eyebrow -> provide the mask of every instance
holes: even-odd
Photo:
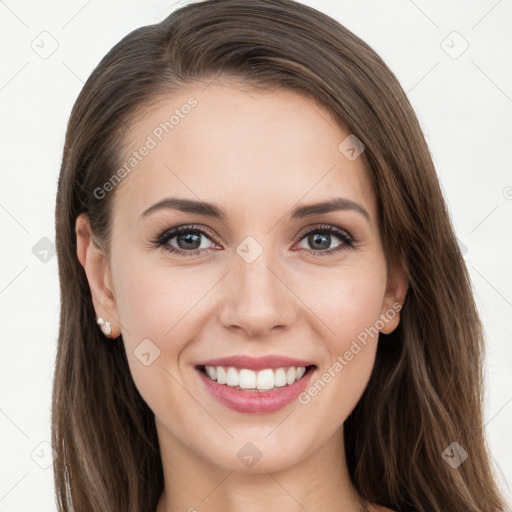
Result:
[[[176,210],[187,213],[193,213],[225,221],[227,216],[220,208],[211,203],[179,198],[166,198],[151,206],[143,212],[139,218],[139,221],[158,210]],[[362,215],[371,225],[371,219],[367,210],[360,204],[345,198],[336,198],[329,201],[297,207],[292,212],[290,216],[292,220],[300,219],[311,216],[336,211],[354,211]]]

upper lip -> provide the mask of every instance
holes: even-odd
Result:
[[[197,366],[217,366],[243,368],[255,370],[259,370],[268,368],[295,367],[305,367],[315,364],[311,362],[288,357],[280,355],[269,355],[261,357],[255,357],[244,355],[236,355],[227,357],[211,359],[197,364]]]

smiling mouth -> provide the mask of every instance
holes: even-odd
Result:
[[[196,368],[214,382],[237,390],[253,392],[266,392],[281,388],[285,388],[304,378],[304,376],[316,368],[316,365],[300,366],[292,366],[276,368],[267,368],[256,371],[252,369],[220,366],[205,366],[203,365]]]

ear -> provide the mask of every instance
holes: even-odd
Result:
[[[120,324],[118,320],[118,313],[112,285],[110,267],[106,255],[95,242],[89,220],[86,214],[81,214],[76,221],[75,228],[77,240],[77,256],[85,271],[91,292],[94,308],[97,316],[111,323],[112,332],[111,337],[116,339],[120,334]]]
[[[395,330],[399,324],[400,320],[400,311],[404,302],[408,288],[408,280],[406,268],[404,262],[396,262],[388,269],[388,275],[387,284],[380,317],[383,321],[384,325],[380,330],[383,334],[389,334]]]

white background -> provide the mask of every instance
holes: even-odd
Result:
[[[1,351],[0,356],[0,512],[55,510],[51,468],[41,469],[51,458],[50,439],[50,399],[58,327],[59,293],[56,258],[53,254],[55,195],[66,125],[73,102],[94,66],[117,41],[136,27],[160,21],[174,9],[177,3],[153,0],[148,2],[83,0],[32,2],[20,0],[0,0],[0,44],[3,60],[0,68],[1,142],[0,220],[2,232],[2,263],[0,269]],[[306,3],[332,16],[372,46],[396,74],[420,119],[436,165],[458,237],[468,252],[464,253],[487,334],[485,418],[489,444],[498,469],[501,487],[510,500],[512,476],[512,330],[510,320],[512,316],[512,175],[509,152],[512,145],[512,0],[451,1],[399,0],[380,2],[373,0],[311,0]],[[43,53],[58,46],[53,54],[43,59],[33,48]],[[44,250],[49,250],[46,261],[40,261]]]

